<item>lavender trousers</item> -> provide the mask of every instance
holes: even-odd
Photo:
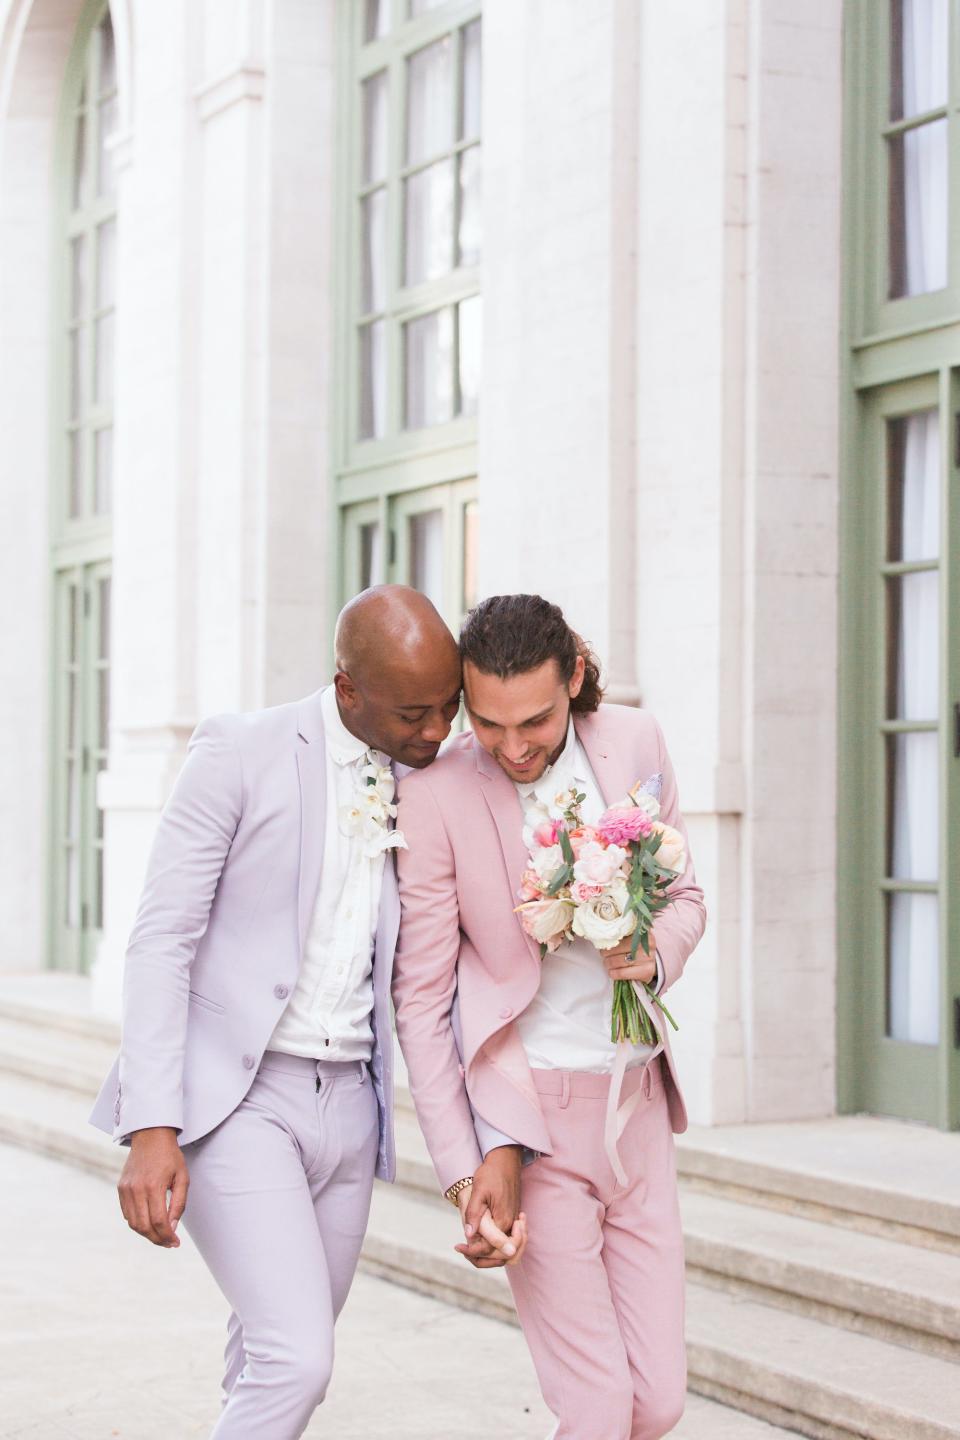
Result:
[[[191,1179],[183,1222],[230,1306],[222,1412],[212,1434],[215,1440],[291,1440],[300,1437],[326,1392],[333,1366],[335,1321],[345,1301],[354,1274],[368,1218],[378,1146],[378,1105],[366,1063],[323,1062],[267,1051],[245,1100],[207,1136],[183,1147]]]
[[[674,1145],[659,1058],[646,1069],[628,1070],[623,1089],[624,1098],[639,1090],[638,1104],[618,1144],[628,1184],[618,1185],[604,1143],[604,1122],[609,1076],[538,1068],[532,1072],[552,1144],[552,1154],[542,1156],[523,1170],[521,1200],[528,1217],[529,1241],[520,1263],[507,1270],[520,1322],[536,1368],[544,1399],[558,1420],[551,1440],[659,1440],[674,1428],[683,1412],[686,1386],[684,1331],[684,1257],[677,1189]]]

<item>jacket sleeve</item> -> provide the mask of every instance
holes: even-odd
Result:
[[[456,987],[460,937],[459,910],[453,852],[440,810],[422,771],[401,780],[398,822],[408,846],[397,852],[401,923],[394,963],[393,993],[398,1036],[418,1117],[442,1190],[475,1172],[482,1161],[451,1019]]]
[[[217,885],[241,817],[242,782],[239,752],[228,721],[214,719],[201,722],[189,742],[187,758],[159,822],[135,922],[126,953],[123,983],[123,1016],[116,1135],[125,1137],[140,1129],[159,1126],[183,1129],[182,1077],[187,1025],[190,969],[199,943],[206,930]]]
[[[657,915],[655,925],[658,959],[663,972],[663,980],[658,992],[663,994],[681,977],[686,962],[702,936],[706,919],[703,891],[697,883],[685,823],[681,814],[675,772],[659,725],[654,721],[659,748],[661,776],[660,819],[680,832],[684,839],[687,859],[684,871],[673,881],[668,890],[672,903]]]

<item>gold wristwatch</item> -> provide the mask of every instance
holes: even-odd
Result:
[[[444,1192],[444,1196],[449,1202],[459,1209],[459,1196],[463,1190],[473,1185],[473,1176],[468,1176],[459,1180],[452,1185]]]

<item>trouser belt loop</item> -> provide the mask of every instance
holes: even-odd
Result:
[[[564,1070],[561,1074],[561,1081],[560,1108],[567,1108],[570,1097],[570,1073]]]

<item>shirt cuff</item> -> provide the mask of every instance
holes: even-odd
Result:
[[[658,951],[655,952],[656,968],[656,975],[652,983],[652,987],[655,994],[659,995],[665,982],[665,971]]]

